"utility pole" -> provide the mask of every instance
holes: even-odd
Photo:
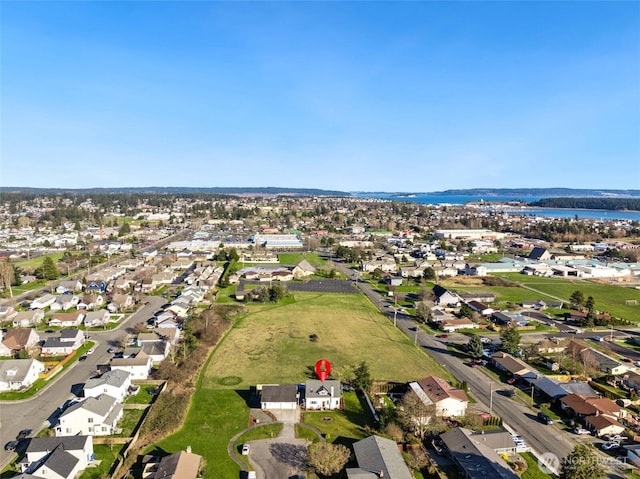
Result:
[[[493,383],[494,382],[490,381],[490,409],[489,414],[491,417],[492,413],[493,395]]]

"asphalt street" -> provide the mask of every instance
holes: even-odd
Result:
[[[50,426],[56,420],[55,411],[69,399],[75,398],[79,395],[85,381],[95,375],[97,364],[108,364],[113,355],[106,352],[109,348],[117,345],[127,328],[134,327],[139,322],[144,322],[164,305],[166,300],[161,297],[150,296],[142,300],[149,303],[144,305],[135,313],[125,320],[115,329],[104,331],[95,331],[87,332],[91,341],[96,342],[95,351],[82,362],[77,362],[57,376],[53,378],[51,384],[31,398],[18,401],[0,401],[0,442],[3,447],[0,453],[0,469],[4,468],[14,457],[14,453],[5,451],[3,446],[14,438],[21,429],[31,429],[36,433],[42,429]]]
[[[413,317],[400,313],[396,313],[386,300],[373,290],[367,283],[358,281],[358,273],[345,267],[342,263],[336,262],[337,267],[350,279],[357,281],[358,286],[392,321],[395,315],[397,326],[402,330],[435,359],[456,378],[467,383],[474,398],[485,407],[486,411],[501,417],[506,425],[516,433],[522,436],[525,440],[537,453],[541,454],[550,451],[561,457],[566,456],[573,448],[575,444],[568,436],[553,425],[544,425],[536,420],[536,413],[515,400],[496,393],[508,386],[482,372],[480,368],[472,368],[464,364],[462,360],[450,354],[442,340],[419,330],[415,330],[416,323]]]

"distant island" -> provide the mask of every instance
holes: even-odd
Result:
[[[618,197],[614,198],[608,197],[589,197],[585,198],[565,197],[559,197],[555,198],[546,198],[526,204],[531,207],[556,208],[581,209],[588,209],[614,211],[640,211],[640,198],[626,198]]]
[[[453,189],[441,191],[416,193],[417,192],[394,193],[394,195],[406,197],[413,195],[423,195],[427,194],[433,196],[441,195],[444,196],[454,196],[452,195],[467,196],[489,197],[498,196],[502,197],[511,195],[515,197],[558,197],[573,198],[580,197],[609,198],[614,197],[618,198],[631,197],[635,197],[640,198],[640,190],[597,189],[550,188],[475,188],[471,189]]]

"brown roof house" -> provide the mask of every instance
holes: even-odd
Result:
[[[162,458],[152,479],[196,479],[199,475],[200,464],[202,459],[200,455],[191,453],[189,446],[186,451],[181,451]]]
[[[430,376],[409,384],[410,389],[420,398],[425,405],[434,405],[436,416],[448,417],[455,416],[465,416],[468,400],[467,395],[463,390],[452,387],[448,382],[441,378],[433,376]]]
[[[24,350],[30,352],[37,348],[40,342],[40,338],[35,329],[29,328],[18,328],[16,329],[8,330],[3,339],[2,343],[4,346],[3,350],[8,349],[11,353],[8,355],[12,355]]]

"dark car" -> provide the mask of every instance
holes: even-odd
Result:
[[[504,396],[509,397],[513,397],[517,394],[516,393],[514,389],[505,389],[503,392]]]
[[[79,360],[80,361],[84,361],[88,358],[86,357],[88,356],[84,355],[80,357]]]
[[[20,431],[16,437],[16,440],[21,440],[27,438],[32,432],[32,430],[30,429],[24,429]]]
[[[539,412],[537,415],[538,420],[544,424],[551,425],[549,424],[553,424],[553,421],[550,416],[549,416],[543,412]]]
[[[7,443],[6,443],[4,447],[5,451],[15,451],[19,443],[19,441],[15,440]]]

